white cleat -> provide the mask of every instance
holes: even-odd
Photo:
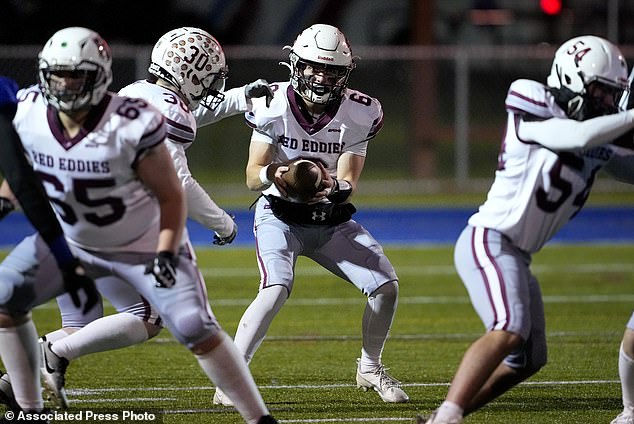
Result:
[[[68,401],[65,389],[65,373],[69,363],[68,360],[55,354],[51,349],[51,343],[44,338],[40,339],[41,357],[41,374],[44,382],[43,387],[47,399],[53,402],[57,408],[68,409]]]
[[[358,358],[357,363],[357,370],[356,377],[357,387],[362,389],[365,391],[372,389],[376,391],[384,402],[395,403],[403,403],[409,401],[409,397],[400,387],[400,382],[389,375],[386,368],[382,364],[370,372],[361,372],[359,363],[360,361]]]
[[[219,388],[217,387],[213,397],[213,404],[216,405],[221,405],[226,406],[233,407],[234,405],[230,398]]]
[[[610,424],[634,424],[634,411],[629,410],[621,412],[614,420],[612,420]]]
[[[0,403],[4,404],[10,409],[8,410],[18,411],[21,409],[17,403],[13,392],[10,380],[9,375],[0,371]]]

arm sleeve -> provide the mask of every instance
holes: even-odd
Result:
[[[217,107],[212,110],[201,106],[196,109],[193,113],[195,117],[197,125],[199,128],[219,121],[227,117],[246,112],[249,107],[244,91],[244,86],[231,89],[224,92],[225,98]]]
[[[0,168],[27,217],[49,246],[59,266],[71,260],[73,256],[63,236],[63,232],[53,211],[39,178],[28,162],[17,134],[12,126],[9,114],[4,107],[0,112]]]
[[[634,109],[621,113],[599,117],[583,121],[577,121],[570,119],[554,118],[538,121],[520,120],[517,130],[518,136],[524,142],[535,142],[555,151],[589,148],[610,142],[634,127]]]
[[[193,176],[189,170],[184,147],[182,145],[167,141],[167,145],[179,178],[183,187],[186,197],[189,217],[217,233],[222,237],[227,237],[233,232],[234,222],[227,212],[226,212],[216,204]]]

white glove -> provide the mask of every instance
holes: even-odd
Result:
[[[273,93],[269,86],[267,81],[263,79],[259,79],[255,81],[246,85],[245,86],[245,95],[247,99],[266,97],[266,105],[268,108],[273,98]]]

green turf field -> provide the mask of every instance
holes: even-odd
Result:
[[[454,271],[450,247],[399,248],[387,246],[386,250],[401,278],[400,304],[384,354],[384,362],[410,395],[411,403],[395,405],[383,403],[375,393],[363,392],[355,388],[355,361],[360,351],[360,325],[365,299],[357,290],[301,257],[294,294],[273,323],[268,335],[250,366],[269,408],[282,423],[411,422],[418,412],[428,413],[439,404],[464,350],[483,330]],[[634,245],[612,246],[550,246],[534,257],[534,270],[541,282],[545,299],[549,345],[549,364],[532,379],[465,420],[469,423],[608,423],[621,409],[617,367],[618,347],[624,326],[632,311],[634,272]],[[230,408],[212,405],[212,386],[200,371],[194,358],[165,331],[156,338],[140,346],[80,358],[72,363],[66,376],[72,411],[96,411],[121,414],[123,410],[160,411],[163,423],[240,423],[240,416]],[[242,313],[256,293],[258,274],[251,249],[218,248],[199,251],[199,261],[207,282],[213,310],[231,336]],[[54,330],[60,323],[55,304],[48,304],[33,311],[39,333]]]

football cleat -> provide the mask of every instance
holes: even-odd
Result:
[[[409,397],[400,387],[400,382],[389,375],[386,368],[382,364],[377,366],[375,369],[369,372],[362,372],[360,368],[360,360],[357,358],[357,370],[356,377],[357,387],[365,391],[372,389],[376,391],[384,402],[395,403],[403,403],[409,401]]]
[[[59,408],[64,409],[68,409],[68,401],[65,389],[65,373],[69,364],[68,360],[55,354],[51,349],[52,343],[43,338],[40,340],[41,356],[41,374],[43,378],[44,385],[43,386],[44,392],[48,400],[52,402]]]
[[[213,399],[213,404],[233,407],[234,405],[230,398],[219,388],[217,386]]]
[[[16,411],[21,409],[20,408],[15,399],[10,380],[9,375],[0,371],[0,403],[7,405],[8,409]]]
[[[278,422],[277,420],[270,415],[265,415],[267,416],[262,416],[259,420],[257,424],[277,424]]]
[[[613,420],[612,420],[610,424],[634,424],[634,411],[627,410],[622,412]]]

